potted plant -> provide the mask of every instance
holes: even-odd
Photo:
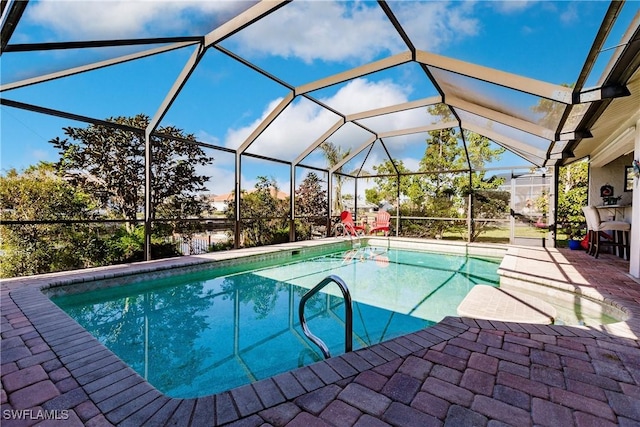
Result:
[[[584,238],[585,234],[585,223],[569,223],[564,227],[567,234],[568,247],[573,250],[581,249],[581,243]]]

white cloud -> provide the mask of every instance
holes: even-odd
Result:
[[[214,136],[203,130],[200,130],[196,135],[197,140],[208,144],[220,146],[220,141],[218,137]]]
[[[411,158],[407,157],[402,159],[403,163],[403,164],[408,170],[413,171],[418,171],[420,167],[420,158]]]
[[[525,0],[507,0],[505,1],[496,1],[492,2],[492,3],[497,11],[505,14],[518,13],[523,11],[532,5],[535,1]]]
[[[263,111],[262,116],[250,124],[240,128],[232,128],[228,129],[224,144],[227,148],[238,149],[247,139],[251,134],[266,118],[270,112],[271,112],[282,102],[283,98],[277,98],[269,103]]]
[[[233,37],[243,55],[271,55],[285,58],[296,57],[310,64],[313,60],[333,61],[366,61],[384,54],[394,54],[408,49],[379,7],[371,2],[357,2],[301,1],[292,3]],[[417,47],[424,50],[437,51],[454,41],[477,34],[479,30],[479,21],[472,17],[475,2],[392,2],[391,7]]]
[[[389,80],[385,80],[377,82],[373,82],[365,78],[358,78],[353,80],[341,88],[335,95],[330,98],[321,99],[321,101],[329,105],[344,114],[349,114],[388,106],[406,102],[411,89],[408,87],[401,86]]]
[[[411,2],[396,2],[391,5],[412,41],[418,49],[435,52],[441,51],[447,46],[464,38],[477,35],[480,28],[480,22],[473,17],[474,3],[460,2],[421,2],[417,3]]]
[[[216,195],[229,193],[235,188],[235,176],[233,172],[233,164],[230,169],[227,167],[220,167],[216,158],[211,165],[197,167],[197,173],[209,177],[209,181],[205,185],[209,193],[216,194]]]
[[[574,3],[570,3],[565,11],[560,14],[560,19],[562,23],[567,24],[578,22],[579,18],[577,5]]]
[[[248,152],[279,158],[292,160],[317,138],[335,123],[338,117],[313,103],[304,99],[298,99],[287,107],[278,117],[258,138],[248,150]],[[277,105],[280,100],[274,100],[264,112],[262,117],[247,127],[229,131],[226,145],[232,148],[237,148]]]
[[[38,161],[49,160],[52,158],[51,153],[50,151],[42,149],[33,149],[31,152],[31,158],[36,160]]]
[[[525,25],[521,27],[521,33],[525,35],[529,35],[534,33],[536,31],[531,26]]]
[[[377,5],[365,2],[296,1],[287,5],[278,11],[234,36],[234,41],[239,44],[238,49],[244,54],[265,54],[279,56],[286,58],[296,57],[308,62],[318,59],[329,61],[339,61],[359,59],[367,60],[376,56],[381,52],[397,52],[405,49],[395,31]]]
[[[197,173],[209,177],[209,181],[205,185],[207,193],[218,195],[230,193],[235,190],[235,182],[234,165],[221,164],[217,158],[213,164],[197,167]],[[243,190],[253,189],[258,181],[257,176],[264,175],[269,178],[274,177],[281,191],[285,192],[289,192],[290,181],[288,177],[276,176],[269,170],[257,170],[254,168],[246,168],[243,173],[240,179]]]
[[[319,137],[338,120],[337,116],[309,101],[291,103],[253,144],[248,151],[253,153],[265,155],[275,158],[294,158]],[[408,100],[408,89],[388,81],[373,82],[360,77],[343,86],[334,96],[320,100],[345,114],[403,103]],[[228,130],[224,143],[226,147],[237,149],[278,104],[283,99],[275,99],[265,108],[261,117],[245,127]],[[335,133],[330,139],[334,143],[345,148],[357,148],[371,135],[354,126],[352,129],[346,128]],[[427,119],[424,113],[415,112],[422,115]]]
[[[372,2],[298,1],[288,4],[230,38],[244,55],[252,54],[299,58],[308,63],[318,60],[362,63],[380,56],[406,51],[407,47],[378,5]],[[27,11],[27,19],[61,36],[76,39],[96,39],[149,37],[169,35],[201,35],[210,32],[220,24],[251,6],[254,2],[242,1],[211,1],[97,0],[71,1],[45,0],[31,4]],[[418,47],[425,50],[438,51],[449,43],[478,33],[479,23],[472,16],[475,2],[392,2],[391,6]]]
[[[214,29],[218,25],[249,6],[250,2],[216,1],[188,1],[118,0],[106,1],[100,0],[68,1],[46,0],[32,3],[27,9],[26,18],[31,22],[42,26],[55,32],[56,34],[79,39],[92,39],[141,37],[156,36],[171,34],[203,34]]]

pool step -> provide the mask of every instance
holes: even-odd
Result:
[[[538,298],[520,292],[498,288],[487,285],[475,285],[458,307],[457,312],[459,316],[479,319],[509,322],[546,324],[552,324],[557,315],[556,309],[546,302]]]

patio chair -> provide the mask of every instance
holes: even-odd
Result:
[[[588,245],[587,252],[597,258],[599,254],[601,246],[606,245],[617,248],[619,256],[628,259],[630,254],[629,241],[629,232],[632,224],[622,221],[602,221],[598,211],[594,206],[584,206],[583,210],[587,224],[588,232]],[[612,236],[609,236],[608,232],[612,232]],[[605,240],[600,239],[605,236]]]
[[[389,232],[390,222],[390,214],[384,210],[380,210],[377,214],[372,226],[368,234],[376,234],[382,231],[384,234],[384,236],[388,236]]]
[[[354,223],[352,215],[350,211],[343,211],[340,216],[341,220],[341,223],[343,227],[343,235],[349,235],[356,236],[360,234],[365,232],[365,227],[357,225]]]
[[[548,225],[544,216],[539,216],[534,224],[534,226],[537,228],[544,229],[548,229]]]

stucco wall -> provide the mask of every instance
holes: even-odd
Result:
[[[614,196],[623,196],[618,203],[624,205],[628,205],[632,203],[633,191],[625,192],[624,189],[625,167],[632,166],[633,154],[629,154],[621,157],[602,167],[590,167],[590,174],[589,197],[589,204],[594,205],[601,205],[603,202],[600,196],[600,187],[606,184],[613,186],[614,190]]]

